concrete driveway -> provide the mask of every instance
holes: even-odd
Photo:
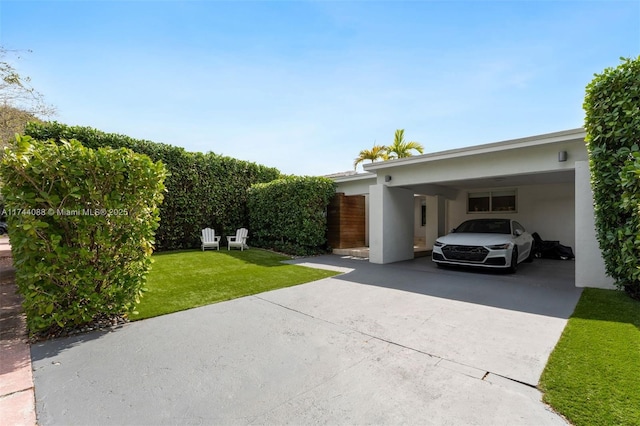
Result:
[[[304,285],[282,289],[126,325],[115,332],[92,334],[36,344],[32,351],[38,420],[41,425],[58,424],[360,424],[515,425],[566,424],[542,402],[535,386],[545,364],[579,298],[580,290],[573,287],[573,262],[541,260],[522,266],[516,275],[436,269],[428,258],[387,265],[375,265],[362,260],[325,256],[291,262],[340,269],[344,274]]]

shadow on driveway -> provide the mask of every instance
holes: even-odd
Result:
[[[309,266],[326,265],[352,270],[334,278],[345,281],[393,289],[504,309],[560,318],[566,319],[570,317],[583,289],[575,287],[575,262],[537,258],[534,262],[520,264],[516,274],[509,274],[502,271],[473,268],[439,268],[427,257],[384,265],[372,264],[368,260],[330,255],[293,260],[286,263],[300,264]]]

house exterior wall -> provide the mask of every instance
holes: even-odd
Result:
[[[381,264],[413,259],[413,230],[414,208],[414,195],[412,191],[400,188],[392,188],[385,185],[371,185],[369,195],[370,208],[369,255],[370,262]]]
[[[576,257],[575,272],[575,286],[580,287],[593,287],[609,289],[615,288],[613,279],[605,275],[604,261],[596,238],[593,202],[593,195],[590,184],[590,174],[588,162],[576,162],[575,199],[575,205],[576,227],[579,231],[576,236],[575,253]]]
[[[538,232],[542,239],[558,241],[564,245],[575,247],[575,222],[574,183],[569,183],[557,184],[531,185],[505,188],[477,188],[459,191],[458,197],[454,200],[448,200],[447,232],[466,220],[480,218],[491,218],[500,217],[511,218],[521,223],[529,233]],[[495,191],[503,189],[509,190],[516,189],[517,202],[517,212],[511,213],[467,213],[467,197],[469,192]]]
[[[442,184],[446,186],[448,182],[485,178],[495,176],[534,174],[567,170],[573,170],[575,161],[587,161],[586,149],[583,140],[551,146],[535,146],[471,155],[445,157],[430,161],[427,166],[423,163],[399,162],[382,162],[388,163],[383,170],[378,171],[378,183],[382,183],[385,175],[392,176],[391,186],[404,186],[425,183]],[[567,151],[570,161],[558,162],[558,151]]]
[[[341,192],[348,196],[355,195],[361,195],[368,194],[370,185],[376,184],[376,177],[372,174],[373,175],[360,177],[349,179],[351,178],[346,178],[346,180],[341,180],[337,183],[337,187],[336,192]]]

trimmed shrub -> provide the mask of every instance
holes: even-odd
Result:
[[[294,255],[307,255],[320,253],[326,250],[326,213],[328,204],[335,193],[335,184],[331,179],[320,177],[286,177],[267,183],[253,185],[248,192],[248,202],[250,221],[250,230],[251,244],[259,247],[268,248]]]
[[[29,123],[24,133],[38,140],[52,139],[56,141],[76,139],[86,146],[95,149],[102,147],[120,148],[124,147],[148,156],[155,161],[163,161],[169,173],[165,181],[167,191],[164,202],[160,208],[161,223],[156,235],[156,246],[159,251],[199,247],[201,228],[208,227],[215,229],[217,234],[226,235],[233,235],[236,229],[248,226],[247,191],[254,183],[268,182],[280,177],[280,172],[276,169],[211,153],[206,154],[189,152],[180,147],[143,140],[134,139],[127,136],[103,132],[89,127],[69,126],[54,122],[48,123]]]
[[[625,289],[632,297],[640,299],[640,97],[640,57],[633,59],[621,58],[622,62],[617,68],[606,68],[602,74],[597,75],[587,87],[584,108],[586,113],[585,124],[593,191],[597,237],[602,251],[607,273],[614,278],[618,286]]]
[[[132,311],[143,289],[159,219],[158,205],[163,197],[165,169],[161,162],[153,162],[146,156],[137,154],[127,149],[90,149],[73,140],[59,144],[36,141],[27,136],[18,137],[14,148],[5,150],[0,166],[0,174],[4,183],[2,190],[5,200],[18,288],[23,296],[28,328],[32,334],[43,331],[69,328]]]

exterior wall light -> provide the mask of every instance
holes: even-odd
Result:
[[[386,183],[387,182],[390,182],[392,180],[392,176],[390,175],[385,175],[384,179]]]
[[[567,161],[568,155],[567,151],[559,151],[558,154],[558,162],[563,162]]]

